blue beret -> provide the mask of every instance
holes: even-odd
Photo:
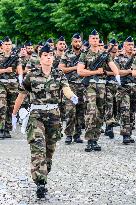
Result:
[[[103,42],[100,38],[99,43],[99,44],[103,44]]]
[[[26,46],[32,46],[33,45],[31,41],[29,42],[28,43],[27,41]]]
[[[3,42],[4,41],[0,40],[0,46],[2,46]]]
[[[118,44],[118,50],[122,50],[123,46],[121,43],[119,46]]]
[[[79,33],[75,33],[72,37],[72,38],[76,38],[77,39],[81,38],[80,34]]]
[[[41,40],[38,44],[40,46],[44,46],[44,44]]]
[[[99,35],[99,33],[94,29],[91,33],[91,35]]]
[[[118,42],[114,39],[111,39],[109,43],[112,44],[116,44]]]
[[[89,42],[87,41],[85,41],[83,45],[87,47],[89,47]]]
[[[104,49],[108,49],[108,45],[104,45]]]
[[[45,42],[48,43],[54,43],[53,39],[51,38],[50,38]]]
[[[134,42],[133,38],[131,36],[127,37],[128,38],[124,41],[127,42]]]
[[[40,51],[41,53],[44,52],[48,52],[46,53],[53,52],[53,50],[49,44],[50,43],[46,43],[41,49]]]
[[[12,40],[8,37],[10,36],[6,36],[3,40],[3,42],[8,42]]]
[[[60,36],[58,40],[59,41],[65,41],[65,38],[62,36]]]

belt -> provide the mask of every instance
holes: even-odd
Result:
[[[16,83],[17,81],[17,79],[6,79],[8,80],[4,79],[0,79],[0,82],[7,83]]]
[[[58,104],[51,104],[49,103],[45,105],[39,105],[31,104],[31,111],[34,110],[38,109],[39,110],[50,110],[57,109],[58,108]]]
[[[99,81],[93,80],[95,79],[91,79],[90,78],[89,83],[93,83],[91,82],[98,84],[104,84],[102,83],[106,84],[106,80],[103,80],[99,79]]]
[[[135,86],[136,84],[134,83],[128,83],[124,85],[127,86],[127,85],[130,86]]]
[[[107,83],[112,84],[116,84],[117,86],[117,82],[112,80],[111,81],[107,81]]]

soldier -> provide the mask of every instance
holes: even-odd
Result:
[[[108,59],[103,63],[102,67],[95,69],[97,70],[92,70],[92,64],[98,57],[101,53],[99,50],[99,36],[98,32],[94,29],[89,37],[89,44],[91,45],[89,49],[83,53],[82,53],[80,57],[78,66],[77,71],[80,76],[85,77],[90,76],[88,86],[86,89],[87,97],[87,109],[85,118],[86,122],[85,137],[88,141],[87,147],[85,149],[86,152],[91,152],[92,150],[96,151],[100,151],[101,150],[101,146],[97,144],[97,142],[100,136],[101,132],[101,127],[103,123],[104,117],[105,96],[105,83],[106,83],[104,71],[105,69],[105,64],[106,62],[116,76],[116,78],[120,84],[120,78],[119,74],[118,69],[112,60],[110,56],[108,56]]]
[[[58,107],[59,100],[59,95],[60,89],[63,89],[64,95],[70,99],[75,105],[78,101],[78,98],[74,94],[69,87],[67,80],[64,75],[62,71],[57,70],[53,69],[52,65],[53,61],[53,51],[47,43],[40,51],[40,56],[41,70],[29,73],[26,77],[23,83],[23,87],[20,87],[20,92],[16,100],[12,116],[12,124],[14,129],[16,126],[16,120],[17,122],[16,116],[17,112],[27,93],[30,93],[31,97],[31,109],[30,116],[28,124],[27,139],[30,145],[31,155],[31,169],[32,177],[37,186],[37,198],[44,198],[47,191],[46,185],[47,183],[47,174],[51,171],[52,157],[56,146],[56,142],[61,138],[61,134],[60,113]]]
[[[45,42],[48,43],[50,45],[53,50],[54,50],[55,47],[54,42],[52,38],[50,38]]]
[[[117,112],[117,108],[115,111],[115,109],[117,106],[116,101],[117,87],[118,87],[116,79],[113,72],[111,70],[108,65],[108,67],[106,69],[106,75],[107,73],[106,82],[106,101],[105,114],[106,128],[105,135],[109,136],[110,139],[114,138],[113,127],[114,126],[117,124],[115,119],[116,119]],[[118,44],[116,40],[114,39],[112,39],[109,43],[109,50],[112,46],[112,51],[111,49],[110,54],[114,62],[114,58],[117,56],[118,52]],[[115,105],[116,103],[116,107]]]
[[[5,37],[5,39],[3,41],[3,54],[0,55],[0,138],[11,138],[10,132],[12,129],[11,119],[13,107],[15,100],[16,99],[18,90],[17,75],[19,75],[19,82],[21,85],[23,77],[22,75],[24,73],[22,72],[22,68],[19,64],[19,62],[17,59],[15,62],[14,61],[10,67],[3,67],[3,64],[9,57],[15,55],[13,54],[12,53],[12,41],[8,38],[10,37]]]
[[[99,43],[99,49],[100,51],[104,51],[104,43],[100,38]]]
[[[64,72],[65,73],[69,83],[70,87],[79,98],[79,102],[77,106],[75,106],[70,102],[66,100],[66,127],[65,131],[66,137],[65,143],[67,144],[71,144],[72,142],[72,137],[74,140],[74,142],[79,143],[83,143],[83,141],[80,137],[81,133],[82,125],[84,118],[84,103],[83,94],[84,88],[82,84],[81,85],[81,80],[77,74],[77,64],[81,53],[82,41],[81,36],[77,33],[73,35],[71,44],[72,46],[72,48],[66,51],[64,55],[62,57],[59,66]]]
[[[118,89],[117,96],[117,100],[120,105],[120,118],[121,122],[120,133],[123,137],[123,143],[126,144],[132,143],[136,142],[131,137],[132,132],[131,115],[130,117],[131,111],[131,100],[133,96],[133,86],[135,85],[134,80],[132,77],[131,62],[130,65],[127,65],[131,58],[133,59],[133,54],[134,42],[131,36],[130,36],[125,40],[123,48],[124,50],[124,54],[121,54],[115,58],[115,60],[118,66],[121,77],[121,85]]]
[[[35,50],[35,54],[36,52],[39,57],[39,53],[41,49],[44,45],[44,44],[41,40],[36,47]]]

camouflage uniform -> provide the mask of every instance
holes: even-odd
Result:
[[[76,106],[66,99],[66,127],[65,131],[64,131],[67,136],[80,136],[81,134],[82,125],[84,122],[84,87],[81,83],[81,80],[78,75],[76,71],[75,71],[65,74],[68,80],[71,90],[78,96],[79,100],[78,104]],[[61,64],[65,64],[66,67],[72,67],[76,65],[77,65],[80,55],[77,56],[73,50],[72,49],[68,49],[62,57],[60,62]]]
[[[27,140],[30,145],[31,155],[31,171],[33,180],[36,184],[42,180],[46,183],[47,179],[47,175],[50,170],[52,161],[52,157],[56,147],[56,143],[61,137],[60,110],[57,108],[49,110],[36,109],[31,111],[29,120],[27,128]],[[68,86],[68,83],[62,71],[56,71],[52,68],[51,74],[47,78],[41,70],[29,73],[26,77],[20,90],[21,93],[25,93],[30,92],[30,98],[31,104],[38,105],[54,104],[58,104],[60,99],[59,95],[60,91],[63,87]]]
[[[99,77],[99,81],[97,82],[95,78],[92,76],[90,80],[89,85],[86,89],[87,103],[87,108],[85,117],[86,125],[85,124],[86,130],[85,135],[85,139],[97,141],[98,140],[101,133],[101,127],[103,123],[104,117],[105,98],[105,84],[106,82],[105,77],[107,76],[103,75],[100,75]],[[79,63],[85,65],[86,70],[87,69],[91,69],[88,67],[92,65],[90,64],[101,54],[100,52],[96,53],[92,52],[91,49],[89,49],[80,55]],[[107,62],[111,61],[112,60],[110,56],[107,60]],[[103,68],[106,69],[106,64],[105,65],[104,63]]]
[[[133,116],[132,112],[135,105],[134,105],[131,103],[135,101],[135,96],[134,98],[135,92],[135,85],[134,78],[133,78],[126,76],[122,76],[121,79],[122,86],[121,86],[118,88],[117,97],[118,104],[120,105],[120,110],[121,126],[120,135],[124,135],[131,136],[132,132],[132,127],[131,120],[132,122],[131,117]],[[127,61],[131,58],[127,56],[122,54],[115,58],[116,63],[120,70],[122,69],[124,70],[125,68],[124,67],[127,62]],[[134,62],[132,66],[134,70],[135,69],[136,69],[135,63]],[[130,69],[131,68],[127,68],[125,69]]]
[[[32,70],[34,69],[34,70],[40,67],[40,63],[38,55],[36,53],[32,53],[32,54],[29,59],[26,65],[26,67],[27,67]]]
[[[6,73],[0,74],[0,130],[12,131],[12,125],[11,120],[13,107],[18,93],[18,83],[17,81],[16,70],[19,63],[19,61],[17,61],[12,64],[12,66],[13,72],[9,73]],[[8,57],[3,54],[1,54],[0,57],[0,65],[1,65],[5,62]]]
[[[112,76],[110,75],[106,77],[106,97],[105,114],[105,120],[107,125],[111,125],[112,126],[116,123],[117,115],[117,108],[116,110],[117,106],[116,99],[117,89],[118,87],[117,82],[114,75]],[[109,65],[106,70],[112,72],[110,68],[109,69]]]

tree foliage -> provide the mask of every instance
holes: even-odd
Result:
[[[86,40],[92,29],[96,28],[95,29],[99,31],[101,36],[104,40],[106,42],[108,38],[112,34],[118,35],[122,36],[122,41],[126,36],[131,35],[136,36],[135,32],[136,30],[135,24],[136,20],[136,1],[132,0],[71,0],[6,0],[0,0],[0,38],[8,34],[11,38],[16,39],[21,41],[30,40],[30,39],[34,42],[51,37],[57,37],[62,34],[69,40],[70,40],[72,34],[76,32],[80,32]]]

